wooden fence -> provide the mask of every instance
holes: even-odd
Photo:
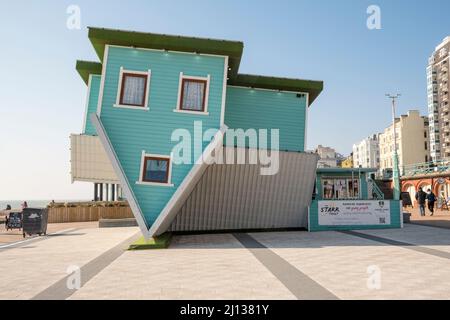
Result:
[[[97,221],[100,219],[115,219],[134,218],[130,207],[125,205],[117,206],[101,206],[72,205],[68,206],[55,206],[49,208],[49,223],[58,223],[81,222]]]

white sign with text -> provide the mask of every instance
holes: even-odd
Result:
[[[340,226],[381,225],[390,225],[391,221],[390,216],[390,201],[372,201],[356,200],[354,201],[319,201],[318,203],[319,225],[324,226]]]

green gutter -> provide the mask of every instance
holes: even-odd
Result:
[[[274,90],[298,92],[302,92],[309,93],[309,105],[313,102],[323,90],[323,81],[318,81],[286,78],[263,76],[256,75],[238,74],[236,78],[229,80],[228,84],[234,86],[238,86],[258,88]]]
[[[238,74],[238,71],[244,47],[243,43],[239,41],[233,41],[214,39],[180,36],[120,30],[89,27],[89,38],[95,50],[101,61],[104,57],[105,47],[107,44],[120,46],[164,50],[196,53],[227,56],[229,57],[229,76],[228,85],[250,87],[265,89],[309,93],[309,104],[313,103],[323,89],[323,81],[317,81],[242,74]],[[87,84],[90,74],[101,74],[102,70],[101,63],[82,61],[77,61],[77,70],[83,79]]]
[[[100,75],[101,75],[102,71],[102,64],[98,62],[95,62],[78,60],[76,63],[76,69],[85,83],[88,84],[89,79],[89,75],[93,74]]]
[[[150,33],[89,27],[89,38],[100,60],[104,60],[103,59],[106,44],[113,45],[163,50],[187,52],[227,56],[229,57],[230,77],[236,76],[238,71],[244,46],[242,42],[235,41],[190,37]]]

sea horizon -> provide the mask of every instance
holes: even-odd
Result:
[[[25,201],[27,202],[28,206],[28,207],[33,208],[31,207],[40,208],[44,208],[53,200],[58,203],[75,202],[89,202],[92,200],[68,199],[59,200],[57,199],[51,199],[49,200],[0,200],[0,211],[5,209],[8,205],[10,205],[12,209],[21,209],[21,204]]]

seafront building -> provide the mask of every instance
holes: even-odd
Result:
[[[450,37],[446,37],[435,49],[429,60],[427,70],[428,107],[430,127],[430,150],[431,160],[435,162],[442,159],[450,157],[450,118],[449,91],[450,87],[449,78],[449,69]]]
[[[347,169],[329,169],[320,175],[316,171],[319,155],[305,152],[308,110],[323,89],[323,83],[319,81],[239,74],[239,70],[243,49],[243,42],[167,35],[96,28],[89,28],[89,38],[99,58],[99,62],[77,61],[77,70],[88,87],[88,93],[82,133],[71,135],[71,172],[73,181],[89,181],[98,186],[115,185],[108,193],[126,199],[145,238],[157,236],[169,231],[206,231],[252,229],[308,228],[312,231],[379,227],[392,228],[401,227],[399,202],[383,201],[383,195],[375,192],[373,182],[361,170]],[[372,200],[368,214],[354,216],[356,225],[349,225],[349,220],[339,220],[330,208],[337,203],[333,201],[348,199]],[[317,179],[333,183],[334,193],[330,196],[330,184],[324,189],[318,189]],[[386,217],[368,220],[368,216],[376,217],[381,210]],[[312,200],[314,189],[321,200]],[[321,197],[325,189],[328,193],[326,198]],[[318,216],[318,211],[327,212]],[[98,187],[94,194],[98,198]]]
[[[414,110],[407,112],[407,115],[403,115],[395,120],[396,140],[397,150],[399,162],[400,173],[403,174],[404,168],[406,166],[428,162],[430,159],[430,155],[428,134],[429,130],[429,122],[427,117],[421,116],[419,111]],[[381,171],[392,170],[393,166],[394,142],[394,126],[392,125],[387,128],[379,136],[380,162],[380,167]]]
[[[353,153],[352,153],[341,162],[341,168],[353,168],[354,166]]]
[[[358,143],[353,145],[353,166],[356,168],[374,168],[378,169],[380,166],[380,154],[378,133],[364,139]]]
[[[338,167],[338,163],[340,159],[338,157],[336,150],[330,147],[327,147],[320,145],[316,148],[315,153],[319,156],[318,167],[319,168],[334,168]]]

